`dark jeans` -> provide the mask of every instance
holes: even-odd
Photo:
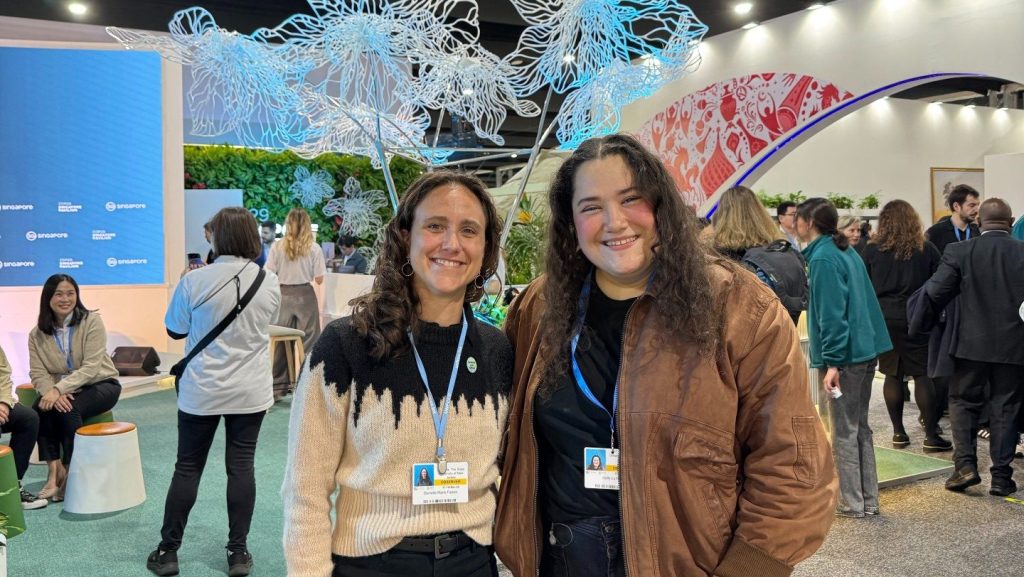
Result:
[[[117,402],[121,393],[121,387],[117,380],[111,379],[83,387],[71,393],[74,398],[71,402],[72,410],[64,414],[53,407],[47,411],[40,410],[38,399],[33,406],[39,416],[39,458],[45,462],[60,459],[66,467],[71,461],[76,431],[83,426],[84,420],[111,410]]]
[[[625,577],[625,566],[620,519],[613,517],[596,517],[567,523],[552,523],[546,536],[539,574],[540,577]]]
[[[201,478],[216,431],[222,415],[198,416],[178,410],[178,450],[174,473],[165,503],[164,517],[159,548],[166,551],[175,551],[179,549],[190,512],[195,503]],[[251,414],[224,415],[226,437],[225,464],[227,475],[227,502],[229,525],[228,549],[233,552],[245,550],[255,504],[256,490],[254,471],[254,454],[265,411]]]
[[[27,470],[31,453],[36,443],[39,427],[39,418],[34,410],[17,403],[10,410],[7,422],[0,426],[0,433],[11,433],[11,439],[9,444],[14,456],[17,478],[21,480]]]
[[[333,554],[334,568],[331,577],[498,577],[498,572],[492,547],[474,543],[441,559],[435,559],[434,554],[391,550],[381,554],[363,557],[344,557]]]
[[[980,418],[985,408],[989,409],[990,449],[992,463],[991,472],[992,478],[1009,480],[1012,476],[1012,464],[1017,440],[1017,420],[1024,395],[1024,366],[992,363],[956,359],[956,372],[950,384],[950,418],[954,445],[954,462],[957,470],[977,467],[977,434]]]

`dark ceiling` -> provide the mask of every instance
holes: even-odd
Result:
[[[68,0],[0,0],[0,16],[9,16],[151,30],[165,31],[169,20],[176,11],[198,5],[208,9],[222,28],[249,34],[258,27],[273,27],[292,14],[301,13],[313,14],[305,0],[185,0],[78,0],[89,7],[85,16],[73,16],[67,8]],[[805,9],[814,2],[803,0],[753,0],[753,9],[742,17],[732,10],[739,0],[690,0],[688,4],[699,19],[709,27],[708,37],[734,30],[752,21],[762,22]],[[509,0],[478,0],[481,43],[491,52],[503,56],[512,52],[525,24]],[[974,103],[984,105],[988,99],[981,96],[1005,83],[996,79],[975,79],[946,80],[917,87],[894,96],[905,98],[964,102],[976,92]],[[530,148],[536,136],[539,119],[510,116],[501,129],[508,147]],[[479,163],[474,168],[492,169],[510,161],[506,160]],[[451,138],[450,121],[446,121],[441,133],[443,138]],[[557,112],[562,98],[557,95],[552,99],[552,111]],[[544,147],[557,146],[553,135],[544,143]],[[542,94],[532,97],[540,105]],[[493,182],[493,175],[483,174],[484,178]]]

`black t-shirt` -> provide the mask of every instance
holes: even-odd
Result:
[[[617,491],[584,488],[584,447],[608,448],[611,440],[610,420],[608,413],[592,404],[578,388],[571,372],[560,377],[554,391],[546,398],[539,394],[536,399],[535,424],[540,462],[539,501],[544,522],[567,522],[592,517],[619,515],[619,496]],[[600,400],[610,413],[613,406],[614,388],[619,368],[625,319],[635,299],[616,301],[604,295],[594,282],[583,332],[580,337],[576,358],[586,382],[596,398]]]

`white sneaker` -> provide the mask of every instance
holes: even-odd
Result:
[[[24,510],[31,510],[43,508],[47,506],[48,502],[46,499],[40,498],[21,488],[20,495],[22,506]]]

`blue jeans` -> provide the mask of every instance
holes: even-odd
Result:
[[[539,577],[625,577],[625,566],[620,519],[613,517],[595,517],[567,523],[552,523],[549,527],[541,561]]]

